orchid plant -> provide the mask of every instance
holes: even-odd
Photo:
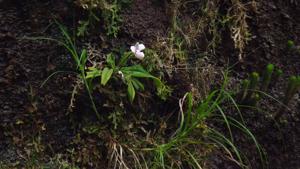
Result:
[[[87,67],[89,59],[87,50],[83,49],[79,52],[74,39],[70,36],[66,28],[62,25],[56,22],[63,36],[63,40],[59,40],[45,37],[25,38],[31,40],[44,40],[53,41],[63,46],[69,53],[72,57],[74,61],[76,66],[76,70],[75,72],[83,83],[86,89],[92,105],[92,107],[95,112],[98,119],[102,119],[98,111],[92,95],[93,89],[92,83],[95,78],[100,78],[100,84],[105,87],[112,77],[115,79],[121,78],[123,83],[127,84],[127,89],[130,102],[133,103],[137,90],[144,90],[144,84],[138,79],[151,79],[154,83],[157,90],[157,94],[161,99],[165,100],[169,96],[171,92],[170,88],[166,85],[158,78],[152,75],[141,66],[140,64],[130,65],[127,63],[130,59],[135,57],[141,61],[146,55],[142,52],[145,48],[145,45],[137,43],[133,46],[130,46],[131,52],[127,52],[123,53],[117,64],[115,56],[112,53],[107,55],[106,60],[106,64],[101,69],[95,66]],[[42,86],[52,77],[57,74],[66,71],[56,71],[49,76],[41,85]]]
[[[87,72],[86,79],[90,82],[97,77],[101,77],[101,85],[105,86],[110,80],[114,76],[117,78],[121,79],[123,83],[127,84],[127,91],[130,102],[133,102],[137,91],[139,90],[142,91],[145,89],[144,84],[138,79],[152,79],[157,90],[157,95],[161,97],[164,101],[169,94],[170,96],[170,91],[169,87],[164,84],[160,79],[152,75],[143,68],[140,64],[132,65],[128,66],[128,61],[134,57],[140,60],[144,59],[145,55],[142,51],[145,49],[145,45],[137,43],[135,45],[130,47],[131,52],[125,52],[116,64],[116,57],[112,54],[108,54],[106,60],[106,66],[101,70],[95,67],[89,67]]]

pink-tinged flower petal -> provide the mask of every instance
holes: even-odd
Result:
[[[137,50],[141,51],[145,49],[145,45],[143,44],[138,44]]]
[[[137,50],[135,46],[131,46],[130,48],[133,53],[136,53]]]
[[[140,59],[141,61],[144,57],[144,53],[139,51],[138,50],[135,54],[136,58]]]

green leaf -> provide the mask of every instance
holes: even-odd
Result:
[[[94,67],[89,67],[87,73],[85,77],[87,79],[93,79],[93,78],[101,76],[102,72],[102,71]]]
[[[148,73],[140,72],[131,72],[129,73],[132,77],[143,78],[155,78],[155,77]]]
[[[121,67],[127,64],[127,62],[130,58],[130,57],[134,56],[132,54],[132,52],[125,52],[122,56],[118,64],[119,67]]]
[[[217,102],[213,102],[213,98],[216,97],[218,91],[216,90],[214,91],[210,94],[209,95],[204,101],[199,103],[196,109],[196,111],[198,115],[197,115],[199,120],[202,120],[206,118],[211,115],[212,111],[212,107],[209,106],[215,106],[213,105]]]
[[[105,67],[102,72],[101,80],[101,84],[103,85],[107,85],[106,84],[109,80],[111,77],[113,73],[113,69],[108,69],[110,68]]]
[[[140,90],[144,90],[144,86],[139,80],[135,78],[131,78],[131,81],[133,85],[135,88],[135,89]]]
[[[115,64],[115,58],[113,54],[111,53],[107,55],[107,57],[106,61],[111,67],[111,68],[115,69],[116,65]]]
[[[132,66],[124,67],[121,69],[128,71],[135,71],[144,72],[148,72],[140,65],[134,65]]]
[[[87,50],[85,49],[83,49],[81,53],[81,55],[79,61],[81,67],[84,67],[86,63],[87,59]]]
[[[132,103],[135,97],[135,90],[133,85],[131,81],[129,81],[127,85],[128,85],[128,94],[130,102]]]
[[[121,68],[121,71],[127,76],[142,78],[151,78],[155,79],[156,78],[149,73],[140,65],[134,65],[136,66],[125,67]]]

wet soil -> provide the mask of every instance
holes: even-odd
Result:
[[[0,0],[0,124],[0,161],[5,161],[15,162],[20,160],[19,151],[23,152],[28,137],[42,133],[43,137],[42,142],[49,144],[52,150],[45,150],[51,155],[50,151],[61,152],[75,136],[66,113],[70,102],[71,91],[76,79],[74,75],[64,74],[55,77],[42,88],[39,87],[45,79],[53,72],[59,70],[72,70],[72,59],[64,53],[63,49],[54,43],[26,40],[21,38],[25,36],[45,36],[56,37],[59,32],[51,27],[52,19],[62,19],[71,25],[75,15],[70,2],[57,0],[49,1],[30,0],[24,1],[18,1]],[[293,40],[296,45],[300,45],[300,5],[273,0],[259,2],[257,13],[250,14],[249,23],[250,29],[254,37],[247,46],[243,62],[238,62],[234,50],[232,42],[224,42],[218,50],[221,65],[225,59],[232,63],[239,63],[233,68],[236,78],[241,78],[251,71],[260,71],[269,63],[273,63],[284,71],[285,75],[271,92],[274,97],[280,99],[286,86],[286,79],[289,75],[300,74],[300,53],[287,48],[287,40]],[[261,103],[263,112],[249,111],[245,116],[246,122],[266,151],[270,169],[298,169],[300,165],[300,101],[296,97],[290,105],[291,110],[284,113],[283,122],[279,123],[279,127],[274,125],[270,125],[271,119],[269,115],[274,113],[279,107],[276,102],[267,99]],[[122,14],[124,19],[120,36],[126,43],[140,40],[149,44],[159,36],[166,36],[169,23],[168,15],[164,5],[157,5],[158,2],[135,0],[130,8]],[[261,168],[257,161],[255,149],[251,144],[244,144],[243,149],[250,158],[253,168]],[[212,168],[235,168],[230,164],[225,164],[221,159],[214,159],[215,163]],[[81,145],[85,149],[93,151],[94,147]],[[248,142],[241,138],[241,143]],[[87,142],[94,142],[87,138]]]

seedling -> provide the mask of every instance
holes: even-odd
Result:
[[[256,106],[256,105],[261,98],[259,94],[257,93],[255,93],[251,98],[249,102],[249,105],[252,106]]]
[[[248,90],[250,83],[251,82],[247,79],[246,79],[242,81],[241,86],[241,90],[239,96],[240,99],[238,100],[245,100],[246,96],[247,96]]]
[[[275,120],[278,120],[283,114],[285,106],[287,106],[288,105],[290,101],[299,90],[300,88],[300,76],[291,76],[289,79],[288,84],[287,91],[286,89],[285,95],[283,99],[283,104],[284,104],[280,109],[275,116]]]
[[[257,101],[259,101],[261,97],[256,95],[257,92],[256,91],[258,88],[258,86],[261,86],[261,90],[263,91],[267,91],[272,81],[272,86],[274,86],[274,85],[282,75],[283,73],[281,69],[275,69],[275,66],[272,64],[268,64],[263,74],[263,75],[260,81],[259,75],[257,72],[254,72],[250,75],[249,80],[243,80],[241,84],[241,90],[239,94],[238,95],[239,100],[243,103],[245,103],[251,105],[256,105]],[[261,84],[258,82],[261,81]]]
[[[283,71],[280,69],[275,69],[273,78],[272,82],[272,86],[275,86],[279,79],[283,74]]]
[[[293,52],[294,51],[299,54],[300,52],[300,46],[295,44],[295,42],[291,40],[290,39],[287,43],[287,46],[289,50]]]
[[[295,44],[294,41],[290,40],[288,40],[287,45],[288,48],[290,49],[294,49],[295,48]]]
[[[258,86],[259,80],[259,74],[257,72],[253,72],[250,76],[250,81],[249,86],[246,97],[245,96],[245,100],[246,102],[250,101]]]
[[[261,90],[264,91],[266,91],[268,89],[272,76],[274,69],[274,65],[272,64],[268,64],[266,68],[264,74],[263,72],[262,83]]]
[[[284,101],[283,103],[288,104],[290,100],[291,100],[298,90],[300,86],[300,76],[296,77],[297,76],[292,76],[289,78],[288,87],[285,94]]]

